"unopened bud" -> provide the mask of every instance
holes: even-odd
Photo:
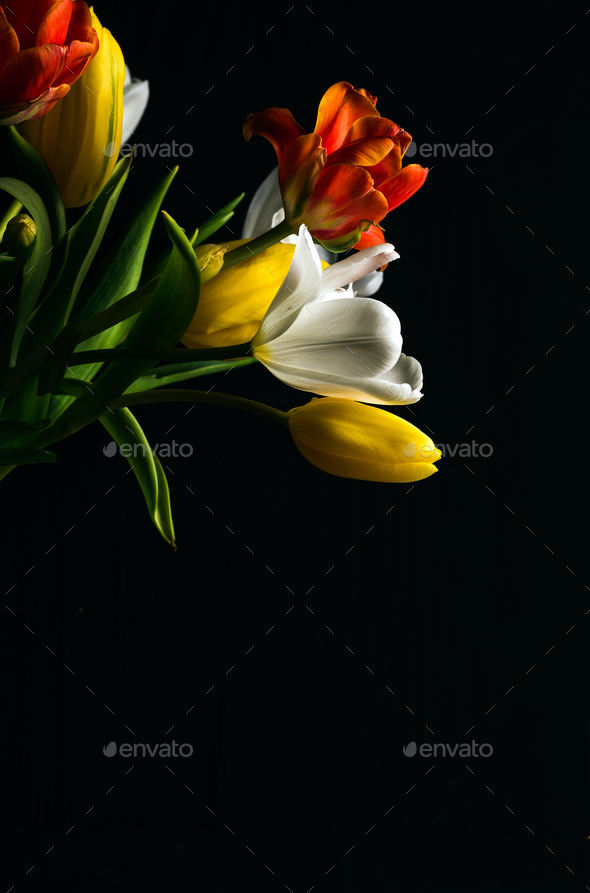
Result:
[[[226,244],[217,244],[211,243],[197,246],[194,250],[198,260],[202,283],[212,279],[222,269],[224,262],[224,256],[228,251],[230,247]]]
[[[7,224],[3,240],[1,246],[4,251],[15,257],[25,257],[29,255],[33,248],[35,242],[37,230],[34,220],[26,214],[21,213],[10,220]]]

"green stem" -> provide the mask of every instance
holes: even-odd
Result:
[[[188,389],[167,389],[165,390],[151,390],[124,395],[114,406],[115,409],[136,405],[163,402],[211,403],[247,411],[270,418],[287,426],[289,414],[272,407],[252,400],[231,395]]]
[[[243,245],[225,254],[222,271],[254,255],[279,242],[286,237],[293,234],[293,230],[290,224],[285,220],[267,232]]]
[[[245,357],[251,350],[250,342],[224,347],[199,349],[177,348],[165,350],[128,350],[120,348],[83,351],[73,353],[68,361],[68,366],[74,366],[97,362],[132,359],[151,359],[167,361],[183,361],[233,359]]]
[[[10,204],[6,212],[0,219],[0,241],[2,241],[6,228],[8,222],[14,217],[19,214],[23,206],[21,202],[15,199]]]

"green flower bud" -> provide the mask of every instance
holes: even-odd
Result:
[[[1,247],[11,255],[15,257],[26,257],[31,253],[36,239],[36,225],[33,219],[26,214],[21,213],[10,220],[7,225]]]

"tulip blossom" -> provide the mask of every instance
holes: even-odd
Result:
[[[271,108],[249,115],[242,130],[247,141],[254,134],[262,135],[272,143],[278,158],[279,180],[286,220],[295,232],[304,222],[316,240],[329,250],[341,253],[352,247],[361,249],[385,241],[379,221],[418,190],[426,178],[427,170],[414,163],[402,168],[402,159],[411,140],[410,135],[395,123],[381,116],[375,107],[377,99],[363,89],[355,90],[350,83],[343,81],[332,86],[324,95],[320,103],[314,131],[308,134],[287,109]]]
[[[92,23],[98,34],[100,46],[92,62],[73,86],[67,96],[51,112],[40,119],[25,122],[19,129],[22,134],[41,154],[53,175],[66,208],[85,205],[96,196],[113,171],[121,143],[123,112],[123,93],[125,77],[125,65],[122,51],[110,32],[103,27],[92,9]]]
[[[392,309],[375,299],[356,297],[349,283],[400,257],[388,243],[364,249],[323,270],[309,231],[302,225],[289,272],[266,313],[259,330],[252,341],[252,354],[277,377],[289,386],[312,393],[380,404],[412,404],[421,399],[422,369],[417,361],[401,352],[402,341],[400,321]]]
[[[341,477],[370,481],[404,483],[415,482],[426,478],[438,471],[434,463],[442,456],[430,438],[409,422],[387,411],[349,400],[332,398],[315,398],[309,403],[288,412],[288,427],[298,449],[309,462],[326,472]]]
[[[277,225],[285,219],[285,213],[283,208],[278,175],[278,168],[275,168],[262,183],[254,195],[248,209],[242,233],[242,239],[249,239],[256,238]],[[382,285],[384,276],[383,271],[375,270],[353,283],[353,288],[358,296],[367,297],[374,295]],[[330,264],[336,262],[338,258],[337,254],[328,250],[321,245],[317,245],[316,248],[321,259]],[[296,244],[298,236],[290,235],[281,241],[286,244]]]
[[[0,8],[0,123],[8,126],[45,115],[69,92],[71,87],[84,71],[98,50],[99,42],[87,4],[81,0],[15,0],[10,4]]]
[[[211,281],[204,282],[202,277],[198,308],[191,324],[181,341],[188,348],[216,348],[249,342],[260,328],[263,319],[276,294],[279,285],[287,276],[294,255],[295,245],[279,243],[219,273]],[[224,247],[231,250],[247,243],[247,239],[229,241]]]

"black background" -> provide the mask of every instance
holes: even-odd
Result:
[[[58,446],[58,464],[16,470],[3,481],[4,683],[4,812],[10,823],[3,874],[4,889],[95,891],[146,889],[341,891],[587,890],[588,774],[587,359],[590,272],[587,267],[588,17],[583,4],[515,3],[503,7],[364,7],[344,16],[331,4],[273,7],[179,4],[150,8],[104,1],[95,10],[120,42],[133,74],[150,80],[151,101],[135,138],[151,145],[172,140],[193,145],[163,205],[187,231],[243,190],[248,194],[230,227],[238,237],[249,198],[276,160],[263,139],[242,140],[241,127],[246,114],[273,105],[285,106],[311,131],[321,94],[341,78],[378,95],[380,113],[408,129],[418,143],[490,143],[491,157],[414,159],[433,168],[422,190],[385,220],[386,234],[402,257],[389,267],[379,296],[400,314],[406,350],[424,365],[424,399],[415,407],[395,409],[442,444],[488,443],[492,456],[442,458],[437,475],[414,486],[372,484],[329,477],[305,462],[283,429],[263,419],[214,407],[152,406],[136,412],[151,442],[190,443],[193,456],[166,460],[179,550],[174,554],[155,531],[126,460],[101,453],[109,439],[98,423]],[[306,401],[256,366],[197,383],[287,409]],[[108,236],[111,243],[171,160],[156,156],[136,160]],[[109,742],[172,742],[193,746],[191,758],[105,758],[101,749]],[[490,758],[404,757],[404,744],[473,741],[493,746]],[[167,242],[158,222],[153,253]]]

